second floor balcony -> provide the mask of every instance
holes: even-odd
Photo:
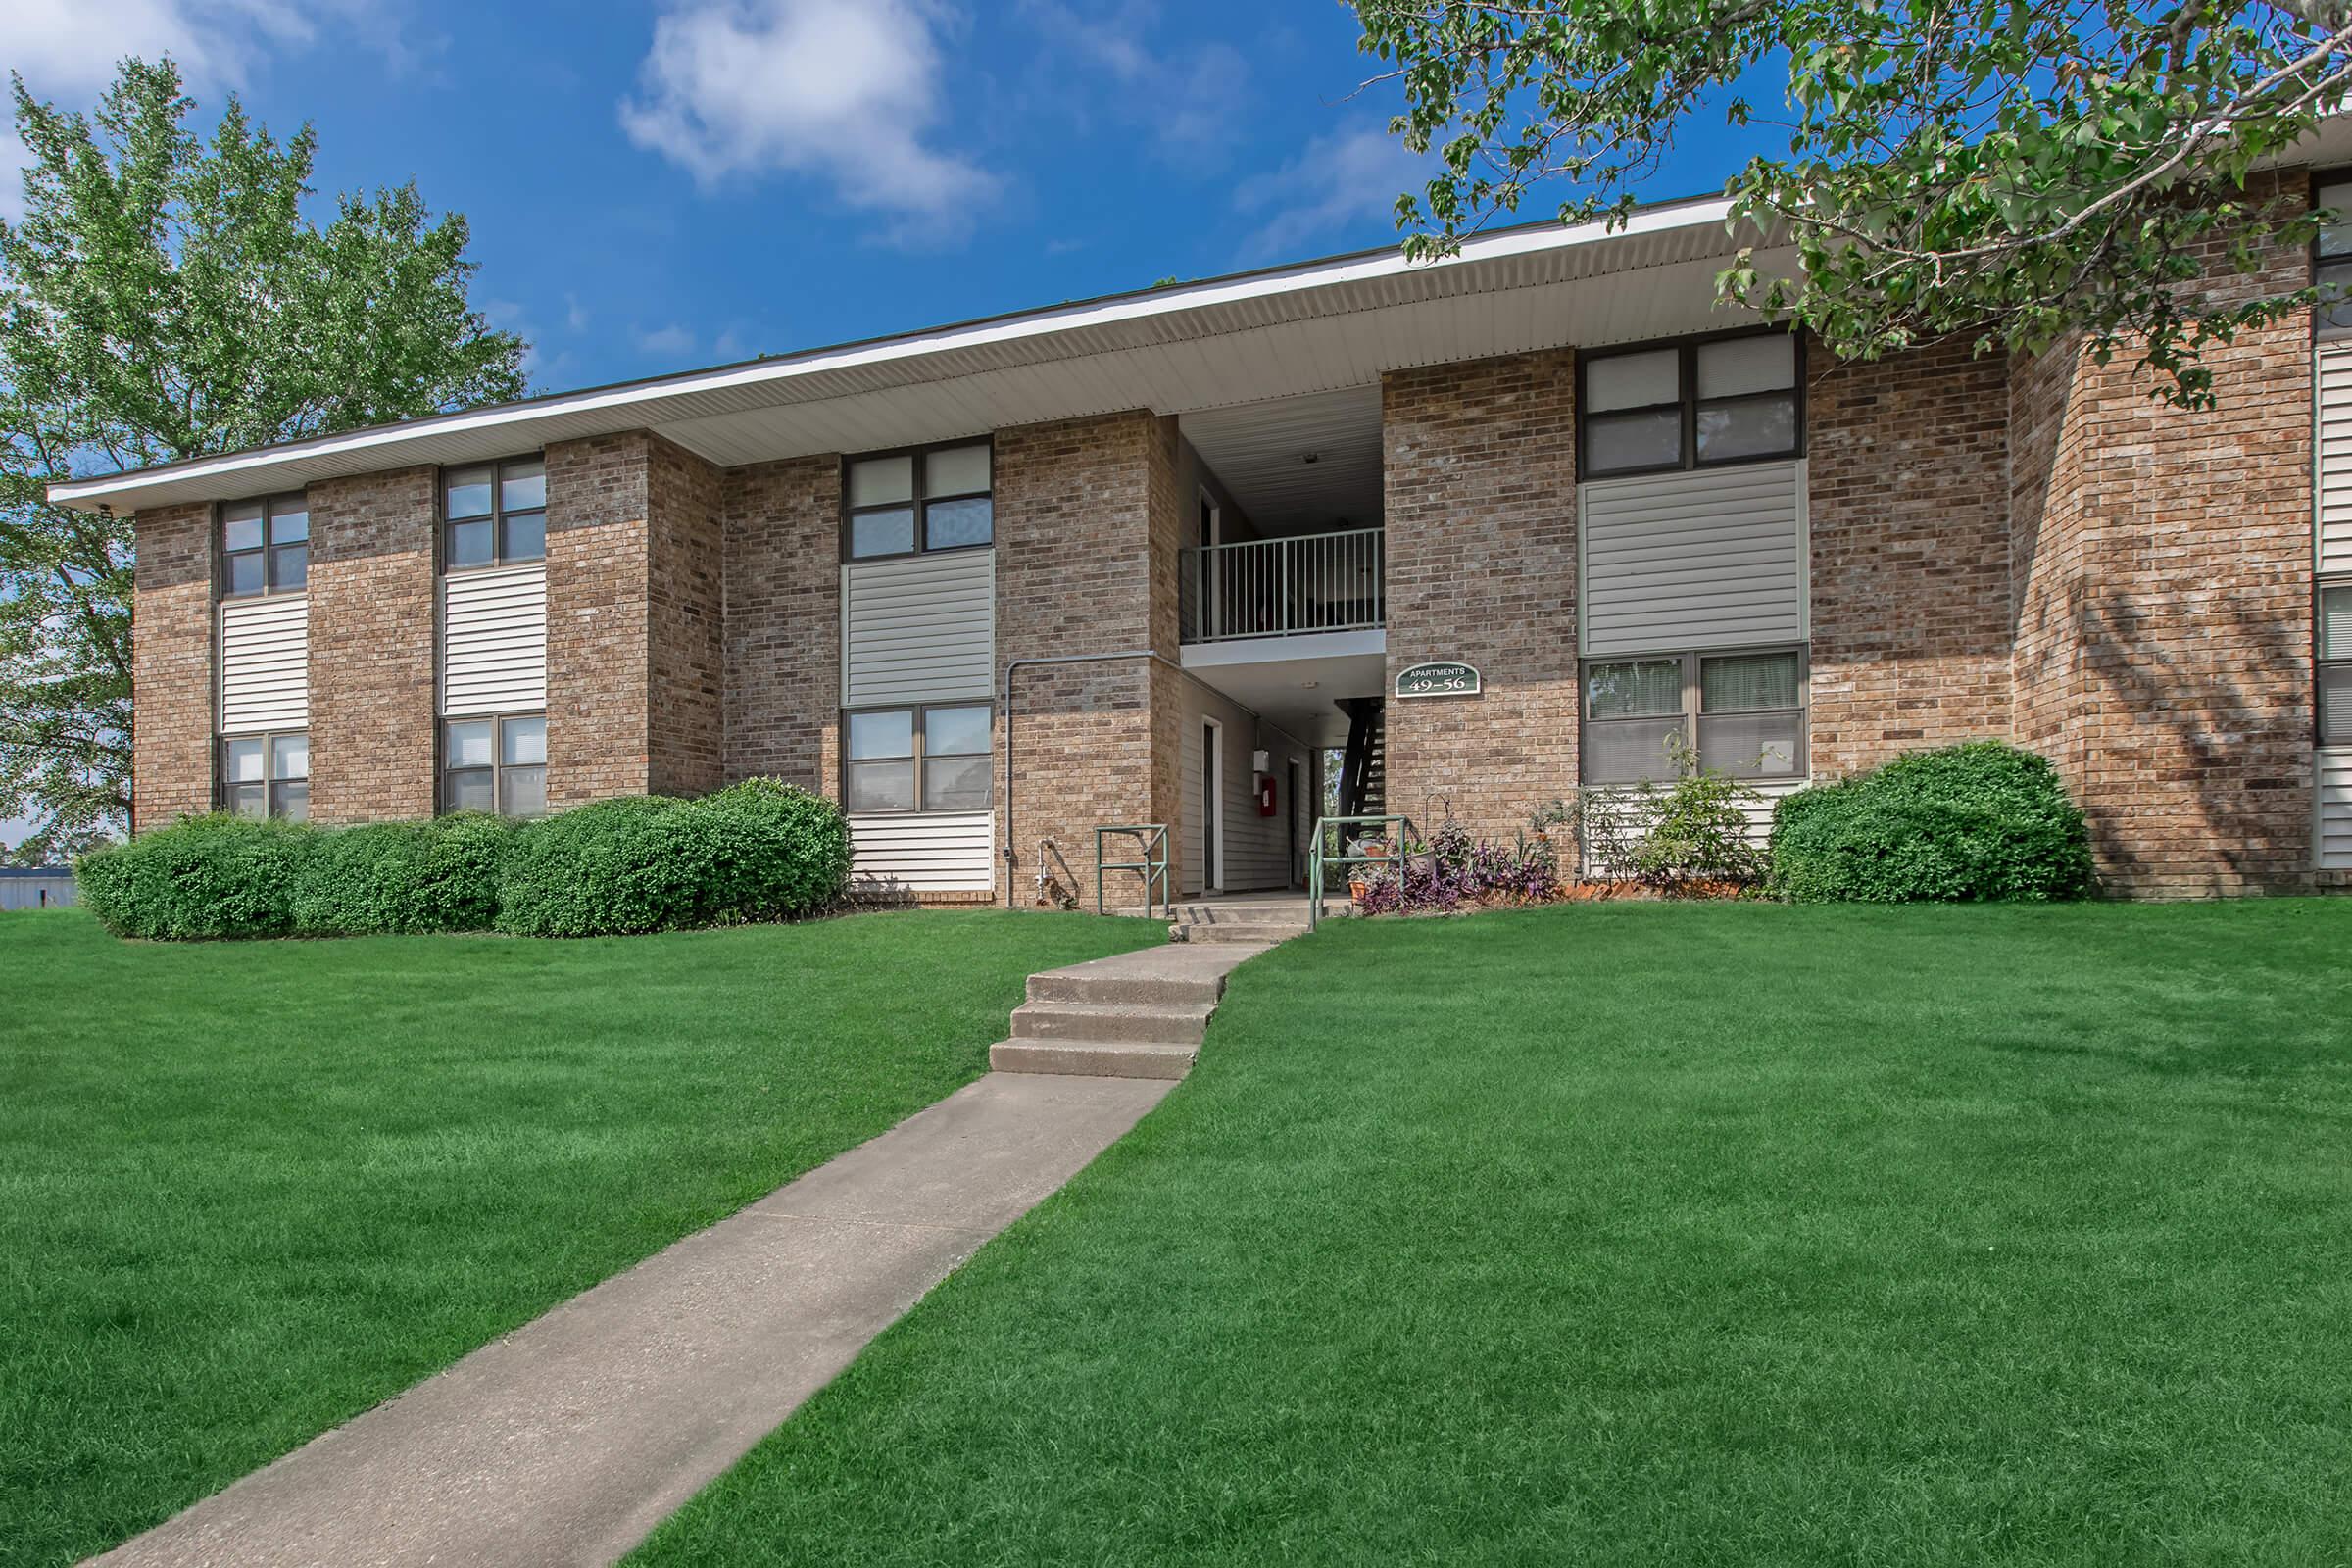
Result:
[[[1221,544],[1183,550],[1181,573],[1181,638],[1187,644],[1380,629],[1385,626],[1385,558],[1383,529],[1366,528]]]

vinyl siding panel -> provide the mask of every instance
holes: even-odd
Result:
[[[299,596],[272,597],[222,603],[220,609],[220,665],[219,721],[220,733],[231,734],[271,728],[300,729],[308,725],[307,598]]]
[[[1797,461],[1595,482],[1580,486],[1579,563],[1582,650],[1589,656],[1790,643],[1805,640],[1807,581],[1804,506],[1804,465]]]
[[[2317,864],[2324,869],[2352,869],[2352,747],[2322,750],[2317,757]]]
[[[1749,781],[1744,786],[1749,798],[1741,804],[1747,821],[1746,838],[1761,854],[1768,848],[1775,809],[1780,800],[1808,786],[1812,781],[1806,778],[1768,781]],[[1587,793],[1605,794],[1607,789],[1587,786]]]
[[[2317,485],[2318,518],[2317,563],[2321,573],[2352,573],[2352,341],[2326,341],[2316,347],[2318,463]]]
[[[461,573],[444,577],[441,586],[441,653],[438,701],[441,713],[455,715],[537,710],[546,704],[546,577],[543,564],[524,566]]]
[[[855,849],[853,881],[865,887],[914,893],[994,890],[994,814],[989,811],[962,813],[931,813],[849,816]]]
[[[845,565],[843,569],[843,669],[845,706],[854,708],[991,696],[994,669],[995,582],[993,550],[974,550]]]

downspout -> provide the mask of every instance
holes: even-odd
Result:
[[[1217,690],[1177,661],[1152,649],[1112,653],[1025,657],[1007,661],[1003,678],[1000,706],[1004,720],[1004,829],[1001,858],[1005,869],[1004,907],[1014,908],[1014,879],[1010,870],[1015,858],[1013,816],[1013,722],[1012,692],[1014,671],[1030,665],[1055,665],[1145,659],[1157,661],[1209,691]],[[1255,725],[1262,727],[1263,715],[1222,692],[1216,694],[1248,714]]]

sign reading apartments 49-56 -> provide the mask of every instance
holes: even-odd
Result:
[[[1395,697],[1401,698],[1452,697],[1479,695],[1482,689],[1481,674],[1475,667],[1460,662],[1426,662],[1409,666],[1398,673],[1395,682]]]

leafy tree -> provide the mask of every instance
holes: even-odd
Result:
[[[340,198],[323,227],[305,216],[317,138],[309,126],[281,144],[230,99],[208,145],[186,128],[193,106],[172,62],[127,61],[93,116],[65,113],[14,82],[16,127],[28,152],[23,220],[0,224],[0,815],[30,814],[39,828],[22,858],[67,853],[122,827],[129,808],[131,532],[126,518],[83,514],[45,504],[45,486],[59,480],[248,448],[521,395],[521,340],[492,330],[467,302],[466,221],[455,213],[432,220],[414,185]]]
[[[1727,184],[1736,216],[1792,243],[1802,268],[1793,278],[1760,273],[1749,248],[1719,278],[1720,294],[1810,327],[1839,356],[1866,358],[1955,336],[1984,348],[2037,351],[2078,329],[2104,361],[2121,347],[2139,355],[2165,398],[2194,408],[2213,402],[2202,349],[2309,301],[2310,291],[2241,286],[2210,299],[2180,288],[2219,262],[2251,273],[2268,252],[2308,241],[2320,220],[2265,190],[2261,167],[2310,132],[2352,83],[2352,2],[2324,0],[2220,5],[2201,0],[1355,0],[1365,51],[1386,60],[1407,105],[1392,125],[1417,153],[1439,147],[1442,167],[1423,192],[1397,202],[1414,255],[1442,252],[1549,179],[1567,184],[1562,220],[1621,217],[1678,129],[1703,117],[1786,131],[1786,155],[1755,155]]]

